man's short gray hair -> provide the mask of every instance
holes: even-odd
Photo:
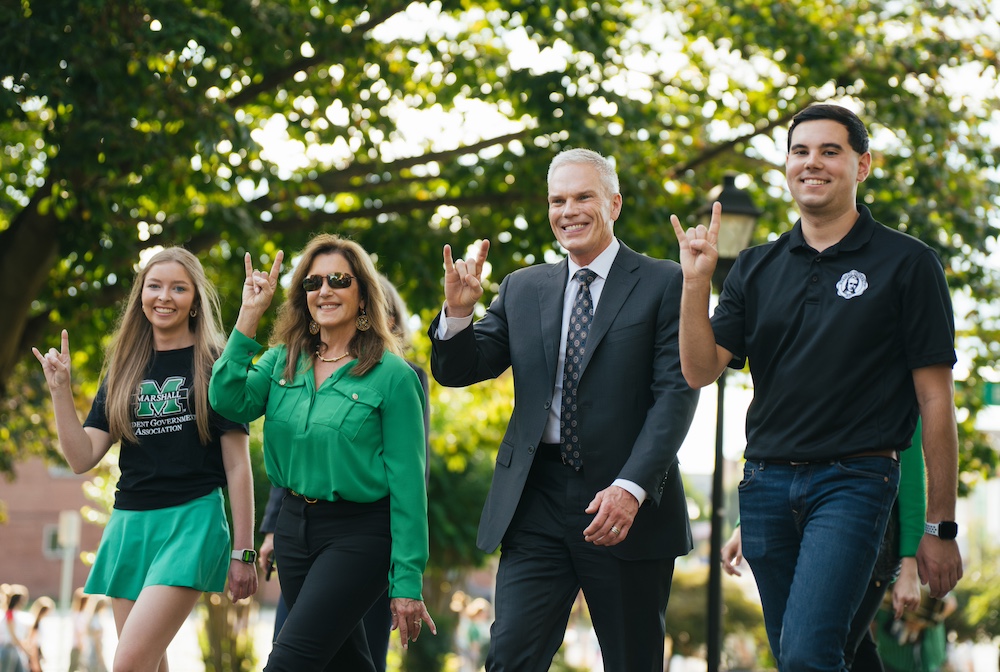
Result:
[[[562,151],[553,158],[548,169],[547,180],[550,181],[555,170],[562,166],[572,164],[582,164],[589,165],[595,168],[608,197],[619,193],[619,179],[614,165],[611,160],[592,150],[580,148],[575,148]]]

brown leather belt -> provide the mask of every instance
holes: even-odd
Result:
[[[881,450],[871,450],[853,454],[840,459],[850,459],[866,457],[884,457],[899,461],[899,455],[898,451],[891,449],[883,449]]]
[[[802,461],[775,459],[765,459],[761,461],[767,464],[771,464],[789,466],[802,466],[818,464],[828,464],[835,461],[842,460],[848,460],[869,457],[883,457],[898,461],[899,457],[898,451],[891,449],[883,449],[881,450],[874,450],[864,451],[841,457],[818,460],[808,460]]]

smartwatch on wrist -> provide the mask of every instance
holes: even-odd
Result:
[[[943,540],[953,540],[957,537],[958,529],[957,523],[953,521],[942,521],[935,523],[925,522],[924,533],[938,537]]]
[[[231,553],[231,559],[237,560],[249,564],[254,564],[257,557],[256,551],[252,549],[245,549],[241,550],[233,550]]]

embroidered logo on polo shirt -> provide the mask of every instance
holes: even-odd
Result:
[[[847,299],[851,299],[862,295],[868,287],[867,279],[865,274],[855,269],[843,274],[840,280],[837,284],[837,294],[841,297]]]

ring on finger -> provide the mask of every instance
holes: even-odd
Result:
[[[621,530],[617,526],[613,525],[610,530],[613,534],[618,535],[620,534]]]

